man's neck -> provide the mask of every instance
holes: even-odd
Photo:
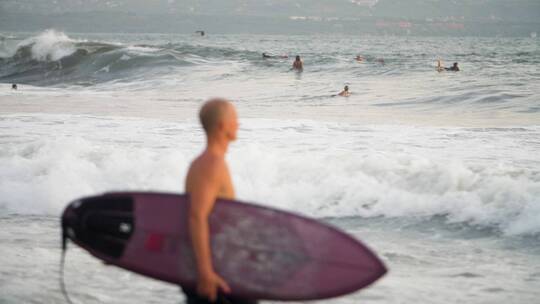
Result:
[[[209,138],[207,141],[207,146],[206,150],[210,153],[217,156],[224,157],[224,156],[227,151],[229,143],[226,139],[222,139],[222,140],[215,138]]]

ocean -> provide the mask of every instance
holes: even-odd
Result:
[[[537,38],[510,38],[317,35],[277,36],[253,35],[83,34],[47,30],[37,33],[0,33],[0,303],[65,303],[59,284],[60,238],[59,215],[68,202],[75,198],[115,190],[145,190],[182,192],[188,163],[204,148],[205,141],[196,116],[199,108],[209,97],[222,96],[233,100],[240,117],[239,139],[229,148],[228,161],[239,199],[300,213],[340,227],[372,248],[390,269],[387,275],[366,290],[320,303],[536,303],[540,297],[540,42]],[[76,303],[184,303],[177,287],[104,265],[84,251],[71,246],[67,254],[65,279],[68,292]],[[439,58],[448,66],[458,61],[461,72],[436,72]],[[296,54],[305,61],[302,74],[289,70]],[[347,84],[350,88],[351,97],[334,97]],[[262,51],[278,57],[263,60]],[[366,58],[362,63],[353,59],[359,54]]]

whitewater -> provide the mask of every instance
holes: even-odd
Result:
[[[288,210],[326,221],[343,229],[367,243],[388,264],[390,274],[368,290],[324,303],[443,303],[465,301],[472,303],[532,303],[540,297],[540,41],[533,38],[459,38],[399,37],[219,35],[215,36],[140,34],[73,34],[50,30],[39,33],[1,33],[0,46],[0,303],[64,303],[57,282],[60,247],[59,214],[71,199],[114,190],[147,190],[181,192],[188,164],[204,146],[204,136],[196,117],[200,105],[211,96],[229,97],[237,106],[240,118],[239,140],[232,145],[227,156],[239,199]],[[73,248],[68,254],[66,277],[69,292],[79,303],[183,303],[177,287],[102,265],[84,252]],[[463,71],[456,73],[434,71],[438,58],[448,66],[457,61]],[[289,70],[294,55],[301,55],[305,66],[303,74]],[[348,84],[353,95],[347,98],[331,97]],[[262,52],[290,58],[262,59]],[[360,63],[353,59],[360,53],[366,60]],[[19,90],[11,90],[11,83],[18,83]]]

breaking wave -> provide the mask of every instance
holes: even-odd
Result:
[[[357,149],[351,141],[351,132],[362,134],[361,146],[375,146],[383,138],[390,138],[398,129],[389,128],[388,132],[369,128],[358,130],[342,124],[323,124],[312,122],[262,121],[253,119],[244,121],[241,141],[232,147],[229,157],[231,169],[240,199],[253,201],[315,217],[374,217],[424,219],[442,216],[450,223],[490,229],[508,235],[540,235],[540,172],[511,163],[468,161],[455,157],[450,161],[434,157],[430,151],[405,153],[403,143],[393,149]],[[0,127],[12,129],[13,138],[0,138],[0,214],[58,214],[69,201],[82,196],[116,190],[152,190],[182,192],[185,173],[190,160],[204,143],[191,138],[202,138],[202,132],[196,123],[178,123],[136,119],[96,118],[80,116],[5,116],[0,121]],[[537,136],[539,129],[484,131],[499,136]],[[464,136],[490,138],[476,131],[460,129]],[[414,129],[400,128],[401,134],[415,137]],[[21,137],[25,140],[15,145],[9,143]],[[449,130],[433,130],[434,134],[445,134]],[[296,142],[291,147],[281,142]]]
[[[83,85],[90,85],[108,81],[135,78],[157,71],[170,72],[170,68],[192,66],[217,60],[247,60],[261,57],[258,53],[224,48],[171,43],[160,45],[127,45],[116,43],[89,41],[72,39],[63,33],[52,30],[48,30],[38,35],[27,39],[21,42],[13,53],[0,58],[0,82],[13,82],[40,85],[72,84]]]

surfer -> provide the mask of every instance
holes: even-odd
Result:
[[[342,91],[337,95],[344,97],[348,97],[350,96],[349,87],[346,85],[343,90],[344,91]]]
[[[459,66],[458,68],[458,63],[456,62],[454,62],[453,66],[449,68],[445,68],[446,71],[460,71]]]
[[[297,55],[294,62],[293,61],[292,69],[300,72],[303,71],[303,63],[299,55]]]
[[[443,66],[441,60],[438,60],[437,63],[437,70],[438,72],[447,71],[456,71],[454,72],[460,71],[459,67],[457,62],[454,62],[453,66],[448,68]]]
[[[238,127],[237,116],[235,108],[228,100],[217,98],[207,101],[200,110],[199,117],[207,139],[206,149],[191,163],[185,182],[186,192],[190,194],[191,204],[189,215],[189,228],[196,260],[196,267],[198,275],[196,291],[182,287],[186,295],[188,304],[211,303],[255,303],[257,302],[234,298],[224,295],[230,292],[228,284],[215,272],[212,264],[208,218],[217,198],[234,199],[235,194],[234,189],[225,157],[229,144],[235,140]]]

